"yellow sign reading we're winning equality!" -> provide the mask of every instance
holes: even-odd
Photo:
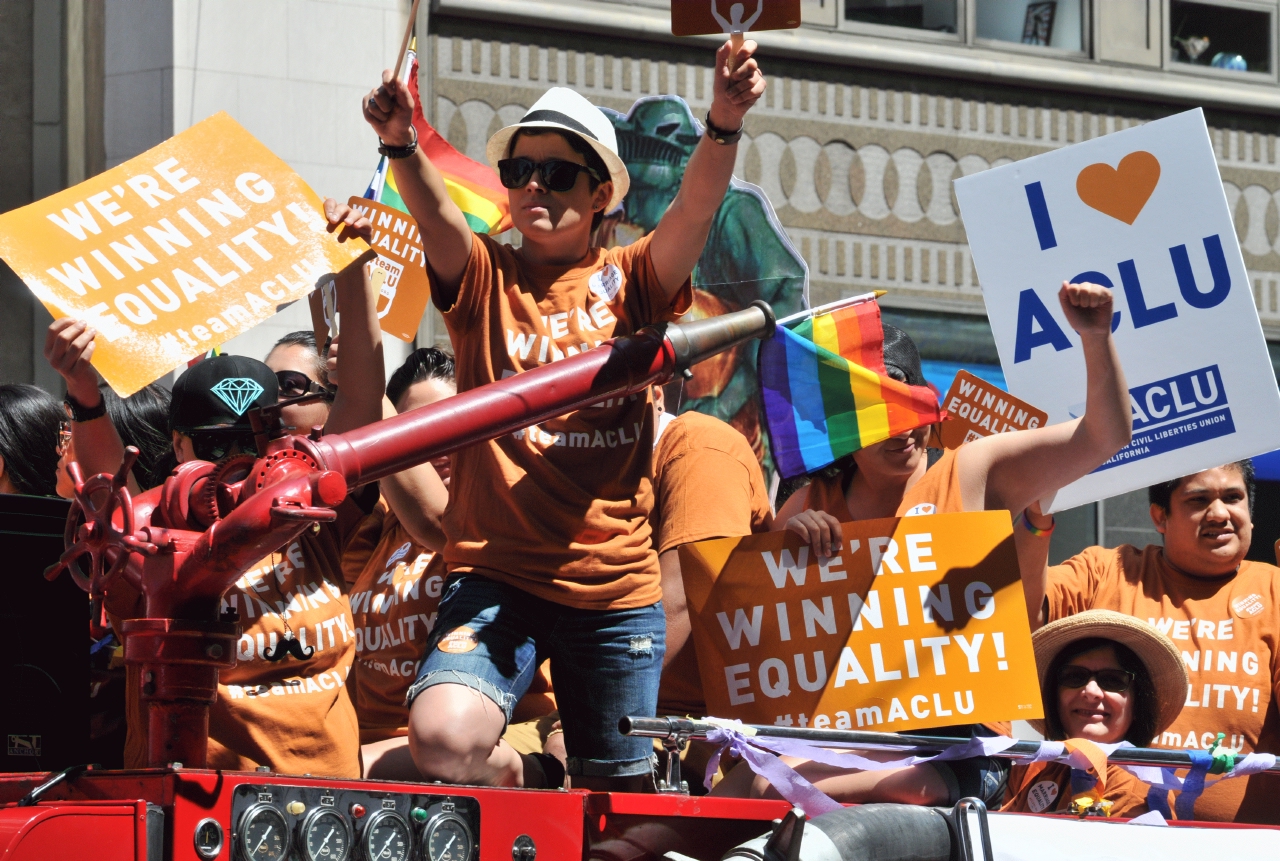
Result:
[[[0,255],[55,317],[69,316],[86,321],[98,331],[92,363],[120,396],[128,396],[188,360],[241,333],[296,300],[370,250],[362,239],[340,243],[327,232],[319,197],[283,162],[225,113],[217,114],[137,157],[69,189],[0,216]]]
[[[897,518],[844,523],[841,552],[826,560],[815,559],[794,534],[780,532],[700,542],[680,547],[681,568],[708,713],[749,723],[887,731],[1043,717],[1029,626],[1008,511],[992,511]]]

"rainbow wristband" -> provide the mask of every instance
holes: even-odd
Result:
[[[1051,535],[1056,527],[1056,520],[1051,514],[1051,525],[1046,529],[1039,528],[1032,524],[1027,516],[1026,510],[1024,510],[1021,517],[1021,523],[1027,531],[1033,535],[1040,537]]]

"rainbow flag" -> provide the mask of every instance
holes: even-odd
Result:
[[[473,232],[495,234],[511,228],[508,194],[491,168],[470,159],[456,150],[425,120],[418,91],[418,64],[416,53],[411,51],[408,76],[408,84],[415,101],[413,121],[419,137],[419,147],[442,173],[450,198],[459,206]],[[364,197],[405,212],[409,210],[398,190],[387,159],[382,157]]]
[[[944,415],[931,388],[911,385],[887,377],[883,356],[883,333],[878,303],[864,299],[799,319],[787,326],[782,320],[771,338],[760,345],[759,374],[765,422],[770,434],[774,458],[783,477],[789,478],[815,471],[856,450],[922,426],[943,420]]]

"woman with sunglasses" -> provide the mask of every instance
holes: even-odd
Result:
[[[1179,651],[1166,636],[1137,618],[1106,610],[1091,610],[1050,623],[1032,635],[1045,718],[1030,723],[1050,741],[1080,739],[1102,745],[1124,742],[1146,748],[1179,716],[1185,695],[1188,676]],[[1050,813],[1070,810],[1074,800],[1091,799],[1082,807],[1094,814],[1128,818],[1147,812],[1147,785],[1118,766],[1107,764],[1105,784],[1100,786],[1094,776],[1058,763],[1013,764],[1011,760],[994,757],[923,764],[907,768],[870,772],[840,768],[787,757],[788,763],[832,798],[845,803],[905,803],[952,806],[962,797],[980,797],[990,808],[1006,812]],[[715,795],[778,798],[774,788],[742,763],[711,792]]]
[[[279,339],[263,361],[277,376],[280,401],[296,399],[305,395],[322,394],[323,398],[285,406],[281,411],[282,422],[290,433],[306,434],[312,427],[324,425],[328,417],[332,397],[327,388],[329,382],[326,374],[325,359],[319,353],[314,333],[307,330],[298,330]]]
[[[654,420],[647,396],[611,400],[454,454],[444,556],[449,572],[437,623],[413,688],[409,740],[416,765],[429,778],[473,784],[542,785],[543,776],[500,739],[516,702],[524,695],[543,656],[550,657],[569,757],[567,770],[575,787],[620,790],[650,786],[650,744],[616,733],[620,716],[654,714],[664,646],[659,567],[647,518],[654,502],[650,475]],[[630,185],[610,120],[574,90],[552,87],[515,123],[492,135],[486,155],[508,191],[511,221],[523,238],[519,249],[474,232],[448,195],[442,175],[419,148],[414,95],[388,70],[363,105],[365,118],[378,134],[402,196],[428,242],[424,249],[434,302],[444,316],[456,358],[459,392],[580,352],[654,322],[676,319],[691,306],[691,277],[732,174],[743,118],[766,86],[748,40],[732,59],[729,41],[718,51],[706,133],[687,164],[680,192],[653,233],[625,248],[593,248],[592,237],[605,212],[618,206]]]

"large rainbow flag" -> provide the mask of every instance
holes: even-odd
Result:
[[[780,475],[787,478],[813,472],[858,449],[944,418],[935,393],[929,387],[908,385],[887,376],[883,356],[883,332],[878,304],[870,297],[812,315],[808,315],[787,326],[782,320],[771,339],[762,343],[759,359],[762,405]]]
[[[415,51],[410,53],[408,84],[415,101],[413,121],[419,137],[419,147],[443,175],[449,195],[460,208],[473,231],[491,234],[501,233],[511,227],[508,195],[492,168],[474,161],[459,152],[427,122],[423,113],[418,90],[418,63]],[[409,212],[399,192],[387,160],[384,156],[380,161],[368,189],[363,196],[393,208]]]

